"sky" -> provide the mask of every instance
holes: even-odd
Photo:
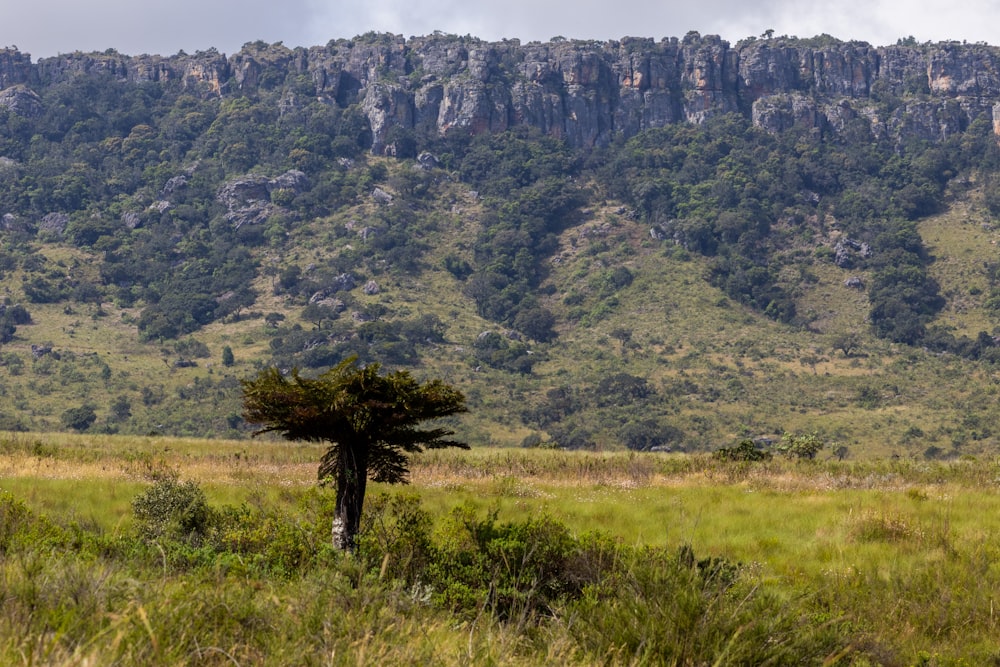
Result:
[[[954,40],[1000,45],[1000,0],[968,0],[961,2],[934,0],[844,0],[821,2],[797,0],[574,0],[508,0],[485,2],[469,0],[179,0],[0,0],[0,48],[15,46],[36,60],[74,51],[103,51],[111,47],[123,53],[172,55],[181,50],[191,53],[213,47],[226,54],[233,54],[250,41],[283,42],[287,47],[324,45],[333,38],[349,38],[372,30],[410,37],[440,32],[478,37],[490,41],[511,38],[545,41],[553,38],[612,40],[624,37],[682,37],[690,31],[719,35],[731,43],[772,30],[777,35],[809,37],[825,33],[843,40],[863,40],[877,46],[893,44],[901,37],[914,36],[919,42]]]

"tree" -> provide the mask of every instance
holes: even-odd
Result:
[[[111,404],[110,411],[116,421],[124,421],[131,417],[131,404],[127,397],[123,395],[119,395]]]
[[[234,354],[231,347],[227,345],[223,347],[222,354],[222,364],[227,367],[232,366],[235,362]]]
[[[334,546],[353,551],[359,527],[367,480],[389,483],[405,483],[409,472],[406,454],[422,452],[424,448],[457,447],[467,449],[468,444],[446,439],[454,433],[443,428],[417,429],[420,422],[466,412],[465,397],[457,390],[438,379],[420,383],[403,370],[381,376],[379,363],[358,367],[356,358],[351,358],[313,378],[302,377],[295,369],[287,378],[275,367],[264,369],[253,379],[242,381],[245,421],[264,426],[254,434],[277,432],[288,440],[330,443],[319,464],[318,474],[321,484],[334,479],[336,486],[336,500],[333,533]]]
[[[839,335],[833,339],[832,346],[834,350],[841,350],[845,357],[850,357],[861,347],[861,336],[857,333],[852,332]]]
[[[88,403],[78,407],[68,409],[62,413],[61,418],[63,425],[79,432],[87,431],[96,420],[97,416],[94,407]]]
[[[817,453],[824,448],[825,444],[816,433],[800,435],[785,433],[782,437],[776,449],[781,453],[789,458],[794,458],[802,460],[810,460],[814,459]]]
[[[610,333],[611,336],[620,342],[621,346],[621,353],[623,358],[625,358],[628,348],[632,341],[633,332],[631,328],[623,327],[615,327]]]

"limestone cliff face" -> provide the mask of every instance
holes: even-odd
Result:
[[[12,48],[0,49],[0,90],[15,85],[28,83],[31,77],[32,69],[30,58],[27,54],[23,54]]]
[[[595,146],[651,128],[679,122],[701,122],[714,114],[741,113],[766,130],[780,132],[796,126],[834,134],[863,125],[875,136],[940,140],[981,119],[1000,129],[1000,48],[952,43],[880,47],[828,38],[751,40],[733,46],[717,37],[690,33],[682,39],[626,39],[604,42],[558,40],[546,43],[496,42],[439,34],[406,40],[399,36],[372,34],[306,49],[254,42],[229,58],[215,51],[169,56],[127,56],[114,52],[62,55],[32,64],[29,57],[11,48],[0,50],[0,91],[20,85],[19,100],[30,90],[77,75],[100,74],[131,82],[157,81],[179,85],[191,93],[206,96],[233,96],[285,91],[283,104],[304,92],[336,106],[359,105],[370,121],[374,152],[392,152],[392,128],[466,134],[501,131],[517,125],[530,125],[577,146]]]

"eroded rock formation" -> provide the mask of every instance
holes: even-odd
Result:
[[[494,42],[441,34],[412,38],[377,33],[303,49],[254,41],[230,58],[214,50],[192,54],[127,56],[114,51],[62,55],[32,64],[29,57],[10,47],[0,51],[0,106],[37,113],[33,88],[82,74],[101,74],[125,81],[174,83],[192,94],[227,97],[286,90],[281,103],[293,107],[305,84],[309,96],[343,107],[358,105],[370,122],[374,152],[393,152],[392,129],[471,134],[502,131],[517,125],[529,125],[578,146],[593,146],[668,123],[699,122],[714,114],[741,113],[766,130],[780,132],[796,126],[836,134],[862,120],[873,135],[936,141],[966,129],[979,118],[1000,129],[1000,48],[979,44],[915,44],[880,47],[828,38],[747,40],[734,46],[717,37],[690,33],[682,39],[625,39],[602,42],[558,40],[546,43]]]

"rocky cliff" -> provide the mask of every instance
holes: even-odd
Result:
[[[796,126],[833,134],[864,126],[873,134],[903,141],[916,138],[934,141],[965,130],[975,121],[990,122],[1000,134],[1000,47],[948,43],[879,47],[829,38],[748,40],[733,46],[717,37],[690,33],[682,39],[626,39],[603,42],[561,40],[523,44],[515,40],[491,43],[472,38],[437,34],[409,39],[377,33],[316,47],[290,49],[280,44],[250,43],[230,58],[215,51],[169,56],[127,56],[116,52],[76,53],[30,62],[30,57],[11,48],[0,50],[0,90],[18,88],[0,97],[0,105],[20,114],[37,111],[32,92],[47,84],[81,75],[105,75],[132,82],[155,81],[178,85],[195,94],[222,97],[276,92],[284,105],[302,104],[304,95],[341,106],[360,105],[371,124],[374,152],[393,152],[389,131],[395,128],[452,133],[494,132],[528,124],[577,146],[593,146],[668,123],[698,122],[712,115],[735,112],[753,119],[754,123],[776,133]]]

